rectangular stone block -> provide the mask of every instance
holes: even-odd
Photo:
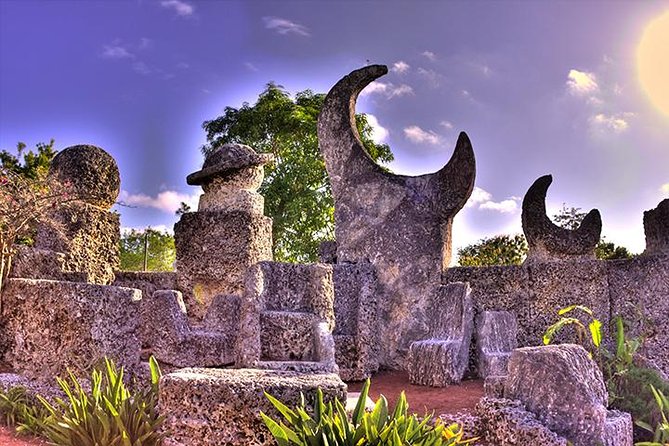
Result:
[[[224,446],[243,445],[247,446],[276,445],[275,441],[258,415],[261,411],[277,420],[280,416],[263,393],[266,392],[277,398],[289,407],[296,407],[303,392],[309,405],[314,403],[317,388],[321,388],[326,402],[336,398],[346,404],[346,386],[336,374],[309,374],[281,371],[246,369],[182,369],[162,377],[160,384],[160,410],[167,416],[164,428],[170,434],[165,446],[204,446],[217,445]]]
[[[140,344],[138,333],[140,291],[135,289],[70,282],[27,279],[10,279],[3,290],[2,335],[9,343],[5,359],[12,364],[15,371],[33,379],[52,380],[54,376],[64,374],[68,368],[81,375],[87,375],[95,364],[106,355],[130,371],[138,366],[140,358]]]
[[[314,361],[314,325],[318,319],[313,314],[281,311],[266,311],[261,314],[261,329],[260,334],[262,350],[261,355],[261,361]]]

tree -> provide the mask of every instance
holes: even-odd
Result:
[[[482,239],[477,243],[458,249],[458,264],[461,266],[483,266],[506,265],[518,265],[522,263],[528,251],[528,246],[524,236],[520,233],[513,236],[501,235]]]
[[[17,156],[6,150],[0,151],[0,165],[4,168],[19,175],[31,180],[37,180],[46,178],[50,165],[51,161],[58,151],[54,149],[55,140],[51,139],[49,143],[36,143],[36,153],[31,150],[24,153],[27,144],[21,142],[17,143]]]
[[[133,229],[122,234],[120,241],[120,269],[126,271],[173,271],[176,255],[174,237],[166,232],[161,232],[147,227],[146,231],[140,231]]]
[[[272,153],[275,157],[275,163],[265,167],[266,176],[259,192],[264,195],[266,214],[273,218],[273,250],[275,259],[279,261],[302,262],[317,261],[320,242],[334,238],[334,204],[324,162],[319,152],[317,134],[317,119],[324,101],[325,95],[306,90],[296,94],[294,98],[280,86],[269,82],[254,105],[244,104],[239,108],[226,107],[222,116],[202,123],[207,135],[207,144],[201,148],[205,156],[225,143],[246,143],[259,153]],[[371,140],[372,129],[365,115],[359,113],[356,117],[357,127],[364,145],[371,158],[378,162],[390,162],[394,157],[386,144],[377,144]]]
[[[595,255],[597,259],[603,260],[626,259],[634,257],[625,247],[617,246],[611,242],[607,242],[603,236],[595,247]],[[561,210],[552,217],[555,223],[564,228],[573,230],[579,227],[582,221],[587,214],[582,212],[580,208],[567,207],[564,203]]]

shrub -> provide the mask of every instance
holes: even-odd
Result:
[[[28,395],[24,387],[18,386],[9,389],[5,392],[0,390],[0,414],[4,423],[9,426],[15,427],[17,432],[35,435],[41,435],[44,429],[44,421],[48,415],[47,410],[40,405],[42,404],[36,404]]]
[[[644,429],[653,434],[653,442],[646,442],[636,443],[637,446],[661,446],[669,444],[669,400],[662,391],[656,389],[654,386],[650,385],[653,395],[661,416],[661,420],[657,423],[655,428],[648,424],[643,422],[637,421],[637,424]]]
[[[437,446],[464,445],[472,442],[476,439],[463,440],[464,431],[456,424],[446,426],[438,420],[435,425],[428,424],[432,416],[424,416],[422,422],[416,414],[409,414],[405,394],[402,392],[392,413],[389,412],[387,401],[383,395],[379,398],[371,412],[365,412],[365,406],[370,385],[368,379],[362,389],[356,408],[349,419],[343,404],[339,401],[324,403],[322,391],[318,388],[313,417],[308,413],[303,394],[300,404],[293,410],[267,393],[266,396],[284,419],[276,421],[261,412],[262,419],[280,446],[367,446],[404,446],[408,445]]]
[[[57,398],[54,406],[43,397],[37,396],[49,413],[44,423],[43,435],[56,445],[65,446],[152,446],[160,444],[164,436],[159,430],[164,418],[158,415],[156,410],[160,372],[158,364],[153,357],[149,360],[151,375],[151,384],[149,388],[132,393],[125,385],[123,368],[118,369],[112,360],[105,358],[103,370],[95,369],[91,376],[91,391],[87,392],[71,372],[68,379],[57,378],[58,383],[66,396],[66,400]]]

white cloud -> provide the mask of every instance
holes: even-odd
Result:
[[[138,49],[142,50],[147,49],[148,49],[153,45],[153,41],[152,40],[148,38],[142,37],[138,46]]]
[[[596,77],[594,73],[581,71],[575,69],[571,69],[568,74],[568,78],[566,82],[567,88],[572,94],[581,95],[589,95],[599,90],[599,86]]]
[[[199,192],[191,195],[181,193],[169,190],[161,191],[154,197],[142,193],[136,194],[131,194],[123,189],[119,196],[119,201],[124,204],[132,206],[158,209],[164,212],[174,214],[180,206],[181,202],[185,202],[193,209],[197,209],[200,194]]]
[[[152,72],[151,68],[149,68],[147,64],[141,61],[137,61],[132,64],[132,66],[133,70],[140,74],[145,75],[151,74]]]
[[[366,114],[368,124],[369,124],[372,129],[371,136],[372,140],[377,144],[384,143],[389,135],[389,131],[379,123],[378,119],[374,115],[370,114]]]
[[[418,126],[414,125],[403,129],[405,137],[411,141],[415,143],[423,144],[424,143],[435,145],[441,142],[441,137],[433,131],[429,130],[424,130]]]
[[[295,34],[300,35],[305,37],[310,35],[308,28],[302,25],[280,17],[266,16],[268,17],[263,17],[263,20],[267,29],[271,29],[282,35],[291,34]]]
[[[512,199],[508,199],[500,202],[489,201],[482,203],[479,207],[479,209],[490,210],[496,211],[502,213],[513,213],[519,208],[516,200]]]
[[[485,190],[479,187],[474,187],[473,191],[466,204],[465,207],[475,207],[479,205],[492,199],[492,195]]]
[[[448,130],[452,130],[454,127],[454,126],[450,121],[446,120],[443,120],[438,124]]]
[[[385,96],[389,99],[396,97],[413,94],[413,89],[410,85],[402,84],[397,86],[391,83],[386,83],[375,81],[371,83],[361,92],[361,96],[366,96],[374,94],[381,94]]]
[[[431,61],[435,61],[436,60],[436,56],[434,52],[428,51],[427,50],[421,53],[421,55],[425,57]]]
[[[405,62],[400,60],[400,61],[395,62],[392,67],[392,71],[398,73],[398,74],[402,74],[409,70],[410,66],[410,65]]]
[[[192,15],[194,12],[194,6],[187,2],[180,0],[162,0],[160,3],[161,6],[165,8],[174,10],[178,16],[182,16],[184,17]]]
[[[626,112],[623,113],[608,115],[601,113],[595,115],[590,118],[590,122],[593,129],[606,132],[621,133],[625,131],[629,128],[629,123],[628,119],[635,115],[632,113]]]
[[[521,200],[520,197],[511,197],[499,202],[495,202],[491,193],[479,187],[475,187],[465,206],[467,208],[472,208],[482,210],[489,210],[504,213],[515,213],[518,208],[518,202]]]
[[[660,191],[664,194],[668,196],[669,196],[669,183],[665,183],[660,187]]]
[[[259,70],[253,63],[249,62],[245,62],[244,65],[248,70],[254,72],[258,72]]]
[[[101,54],[102,57],[112,59],[123,59],[130,58],[130,59],[135,57],[127,48],[118,43],[115,43],[111,45],[105,45]]]
[[[429,82],[430,86],[434,88],[439,86],[441,81],[442,75],[431,69],[427,69],[419,67],[417,71],[419,75],[425,77],[428,82]]]

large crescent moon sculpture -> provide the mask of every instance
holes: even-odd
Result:
[[[381,286],[379,307],[388,313],[384,319],[388,321],[383,348],[388,361],[393,361],[398,351],[403,352],[419,333],[406,312],[423,311],[422,302],[433,296],[434,288],[440,284],[442,270],[449,265],[451,256],[451,230],[453,217],[463,207],[473,190],[476,170],[473,148],[466,134],[460,133],[453,155],[448,163],[437,172],[414,177],[394,174],[383,169],[370,158],[363,146],[355,124],[355,106],[358,95],[367,85],[388,72],[387,66],[372,65],[354,71],[340,80],[328,93],[318,120],[319,147],[324,158],[332,189],[335,203],[335,228],[338,262],[371,262],[376,268]]]
[[[522,209],[522,227],[529,246],[529,250],[526,263],[551,261],[577,258],[594,259],[594,250],[600,239],[602,223],[600,214],[597,209],[591,210],[585,217],[578,228],[571,230],[560,227],[553,223],[547,215],[545,201],[547,192],[552,180],[552,175],[546,175],[537,179],[528,190],[523,200]]]

